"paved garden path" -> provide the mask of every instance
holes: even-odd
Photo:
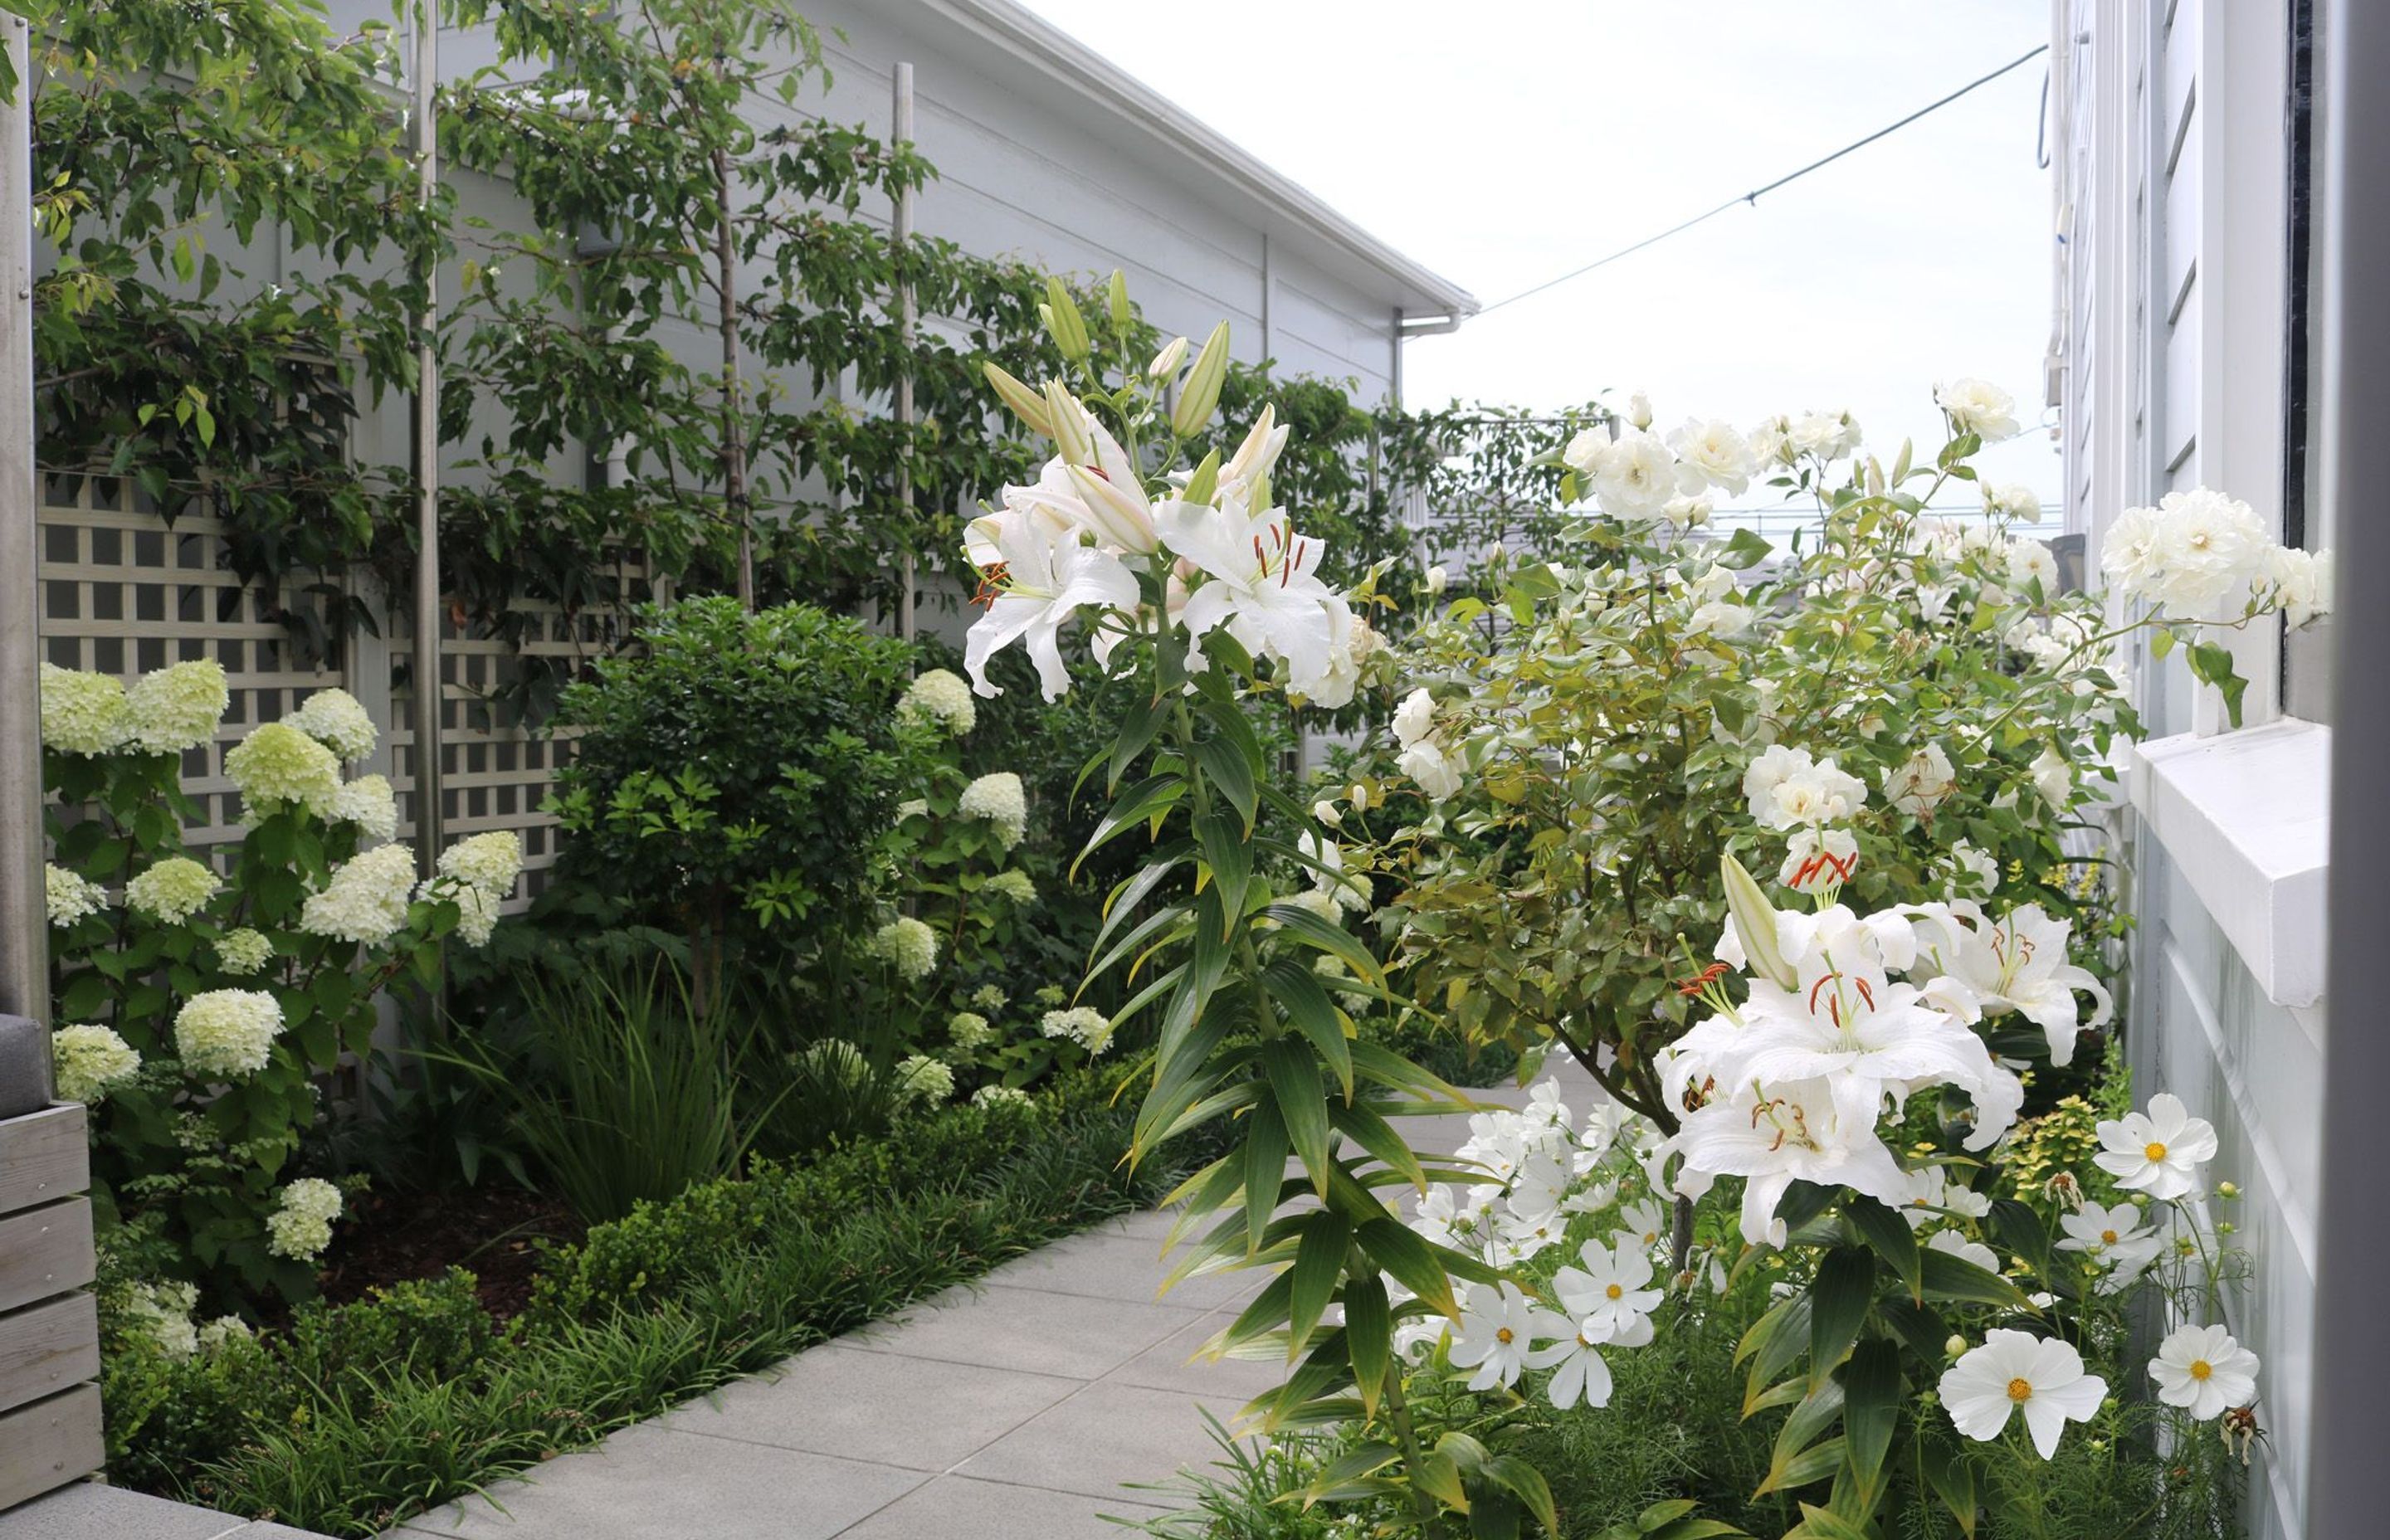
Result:
[[[1218,1457],[1201,1413],[1228,1420],[1246,1399],[1279,1381],[1278,1364],[1189,1359],[1267,1279],[1253,1273],[1189,1280],[1160,1298],[1167,1216],[1140,1213],[1047,1247],[893,1319],[803,1353],[778,1367],[548,1463],[479,1497],[418,1518],[385,1540],[1067,1540],[1124,1535],[1105,1516],[1142,1521],[1163,1512],[1175,1495],[1145,1487]],[[1416,1120],[1407,1130],[1421,1148],[1451,1149],[1466,1136],[1465,1116]],[[1573,1064],[1560,1075],[1580,1116],[1599,1095]],[[1516,1104],[1523,1094],[1506,1088],[1481,1097]]]

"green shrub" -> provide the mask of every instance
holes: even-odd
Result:
[[[898,789],[912,781],[912,759],[892,711],[915,660],[909,645],[803,604],[748,615],[732,598],[715,597],[644,609],[639,650],[597,663],[595,678],[571,686],[559,700],[559,723],[578,729],[573,762],[559,773],[554,805],[568,834],[558,866],[561,879],[623,894],[633,905],[632,919],[691,935],[701,983],[715,976],[727,935],[785,943],[797,920],[809,944],[832,944],[867,912],[876,843],[890,827]]]

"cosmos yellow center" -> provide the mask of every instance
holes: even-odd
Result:
[[[2029,1399],[2032,1393],[2032,1387],[2029,1381],[2023,1378],[2014,1378],[2008,1383],[2007,1392],[2009,1398],[2013,1402],[2021,1403]]]
[[[1643,1237],[1643,1241],[1647,1246],[1656,1243],[1656,1232],[1646,1232]]]
[[[2163,1161],[2167,1153],[2167,1146],[2162,1142],[2152,1141],[2145,1147],[2144,1154],[2147,1161],[2154,1162]]]
[[[2101,1232],[2101,1238],[2103,1244],[2113,1245],[2117,1243],[2119,1238],[2118,1233],[2113,1229],[2108,1229]]]
[[[2208,1380],[2214,1371],[2212,1366],[2207,1360],[2194,1360],[2188,1371],[2191,1379],[2202,1381]]]
[[[1511,1329],[1506,1327],[1497,1329],[1497,1337],[1499,1341],[1505,1344],[1510,1343],[1514,1339],[1514,1335]]]
[[[1607,1286],[1606,1294],[1609,1299],[1617,1300],[1623,1297],[1623,1287],[1615,1283]]]

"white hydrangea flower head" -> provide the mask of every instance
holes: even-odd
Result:
[[[893,1078],[898,1093],[906,1102],[930,1107],[940,1106],[951,1098],[955,1088],[955,1076],[951,1068],[936,1059],[917,1052],[901,1060],[895,1068]]]
[[[142,676],[127,693],[130,743],[149,753],[178,753],[212,742],[230,700],[225,669],[212,659],[199,659],[177,663]]]
[[[974,1011],[957,1011],[950,1017],[948,1027],[951,1041],[957,1049],[968,1051],[983,1046],[995,1037],[994,1030],[988,1017]]]
[[[40,669],[40,717],[43,746],[57,752],[91,756],[110,753],[124,745],[133,729],[130,708],[122,684],[111,675],[65,669],[44,661]]]
[[[968,1001],[976,1009],[983,1011],[1001,1010],[1009,1002],[1008,996],[1000,987],[992,983],[983,985],[972,993]]]
[[[975,700],[968,683],[951,672],[942,669],[929,671],[917,677],[900,699],[895,712],[901,721],[912,724],[933,725],[958,738],[971,732],[976,723]]]
[[[1026,1107],[1033,1103],[1029,1093],[1020,1088],[997,1084],[991,1084],[981,1087],[972,1094],[970,1101],[973,1106],[983,1108],[1009,1107]]]
[[[196,1346],[202,1353],[213,1354],[221,1351],[233,1341],[253,1340],[256,1332],[237,1315],[225,1315],[199,1325],[196,1333]]]
[[[133,1285],[126,1299],[125,1312],[135,1324],[144,1329],[165,1358],[179,1362],[192,1357],[199,1348],[199,1335],[190,1315],[198,1302],[197,1289],[188,1283],[166,1282],[158,1284],[139,1283]]]
[[[270,1254],[301,1261],[313,1261],[328,1247],[331,1238],[331,1222],[341,1214],[343,1200],[337,1186],[319,1178],[300,1178],[283,1188],[279,1209],[265,1219]]]
[[[49,923],[55,927],[70,926],[89,916],[102,912],[111,905],[105,886],[53,864],[45,864],[45,900]]]
[[[268,992],[244,990],[216,990],[191,996],[178,1012],[173,1029],[177,1052],[186,1072],[212,1079],[235,1080],[255,1073],[268,1064],[273,1043],[285,1028],[280,1003]]]
[[[167,925],[180,925],[198,913],[223,886],[214,869],[190,857],[177,856],[160,861],[131,879],[126,887],[125,904],[134,913]]]
[[[878,929],[869,945],[870,956],[892,966],[900,978],[907,982],[919,982],[934,970],[939,954],[939,939],[935,930],[922,920],[910,917],[899,917]]]
[[[1025,834],[1027,820],[1025,794],[1021,777],[1014,772],[996,772],[983,776],[970,783],[959,798],[956,808],[962,816],[987,821],[995,830],[1003,848],[1009,850],[1018,844]]]
[[[58,1029],[52,1037],[57,1095],[62,1099],[90,1104],[102,1100],[110,1089],[131,1079],[140,1068],[142,1058],[120,1034],[102,1025],[76,1024]]]
[[[338,687],[315,690],[288,720],[338,755],[343,761],[360,761],[371,753],[378,739],[378,729],[365,708],[348,692]]]
[[[459,918],[455,935],[467,945],[478,949],[487,944],[500,918],[500,901],[487,890],[448,879],[424,883],[418,891],[418,897],[452,902],[458,906]]]
[[[369,945],[388,940],[406,925],[411,892],[415,884],[414,854],[404,845],[386,844],[363,852],[335,870],[326,889],[306,898],[299,927],[309,934]]]
[[[225,755],[225,769],[240,792],[250,813],[261,816],[293,807],[322,816],[328,816],[341,791],[340,762],[335,752],[289,722],[261,724]]]
[[[990,878],[984,885],[986,890],[996,893],[1016,907],[1024,908],[1034,905],[1038,898],[1035,885],[1026,873],[1013,868],[997,873]]]
[[[1113,1023],[1101,1012],[1086,1006],[1049,1011],[1041,1018],[1040,1031],[1047,1038],[1068,1038],[1084,1047],[1093,1056],[1100,1057],[1111,1045],[1114,1030]]]
[[[260,931],[250,928],[240,928],[226,933],[215,942],[214,946],[220,969],[228,975],[244,976],[257,972],[270,961],[274,954],[272,942]]]
[[[2014,414],[2015,399],[2008,392],[1985,381],[1970,378],[1935,388],[1935,401],[1959,430],[1973,433],[1986,444],[2013,437],[2020,428]]]
[[[520,837],[512,831],[494,831],[474,835],[452,844],[441,853],[437,867],[439,874],[479,889],[501,901],[511,893],[521,869],[522,853]]]
[[[341,785],[328,813],[331,819],[354,825],[366,841],[378,843],[393,839],[398,826],[398,811],[393,789],[385,776],[366,775]]]

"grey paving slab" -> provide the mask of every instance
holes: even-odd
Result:
[[[1287,1372],[1281,1357],[1274,1354],[1266,1359],[1195,1357],[1208,1340],[1234,1319],[1234,1312],[1224,1309],[1163,1340],[1106,1376],[1106,1381],[1196,1394],[1214,1405],[1224,1401],[1237,1406],[1283,1382]]]
[[[0,1514],[0,1540],[214,1540],[250,1528],[250,1521],[239,1517],[94,1482],[78,1482]]]
[[[1117,1496],[1125,1483],[1163,1482],[1183,1468],[1206,1464],[1216,1449],[1210,1442],[1201,1414],[1207,1409],[1225,1422],[1235,1414],[1239,1398],[1201,1396],[1106,1380],[1092,1384],[1009,1433],[958,1466],[957,1474],[1103,1498]]]
[[[252,1521],[231,1532],[223,1540],[323,1540],[312,1532],[300,1531],[276,1522]]]
[[[491,1494],[412,1521],[409,1530],[464,1540],[828,1540],[926,1482],[925,1473],[893,1467],[684,1433],[649,1423],[623,1430],[593,1450],[560,1457]]]
[[[1097,1379],[1206,1313],[1180,1306],[1064,1295],[1047,1291],[993,1286],[979,1290],[951,1290],[897,1324],[869,1328],[845,1340],[855,1349],[1086,1380]]]
[[[887,1464],[930,1472],[944,1471],[1081,1388],[1084,1380],[865,1351],[834,1342],[802,1354],[771,1374],[751,1378],[665,1416],[662,1424],[676,1431]]]
[[[1265,1287],[1270,1275],[1260,1269],[1216,1273],[1183,1279],[1165,1293],[1156,1292],[1177,1261],[1178,1251],[1163,1254],[1156,1238],[1120,1235],[1081,1236],[1056,1243],[990,1272],[984,1280],[987,1284],[1137,1303],[1159,1303],[1202,1310],[1248,1301]]]
[[[1163,1515],[1168,1509],[1114,1497],[1094,1497],[949,1475],[930,1482],[843,1533],[839,1540],[930,1540],[933,1537],[968,1536],[972,1540],[1125,1540],[1130,1533],[1107,1518],[1143,1521]]]

